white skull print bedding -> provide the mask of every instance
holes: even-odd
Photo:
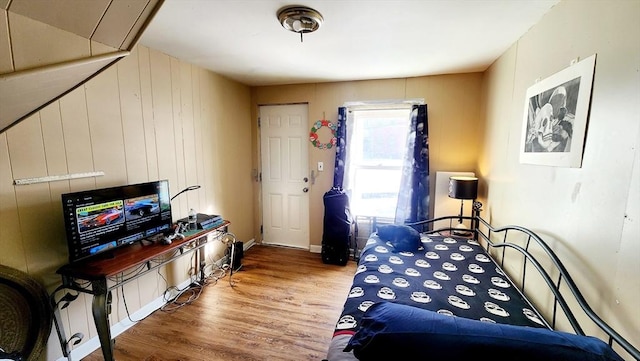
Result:
[[[421,308],[448,315],[490,322],[537,327],[547,327],[542,318],[477,242],[463,237],[421,234],[422,246],[415,252],[393,252],[393,247],[381,240],[374,234],[370,238],[363,250],[353,284],[335,329],[332,342],[327,359],[331,361],[346,360],[356,360],[352,353],[343,352],[344,347],[359,327],[359,321],[370,306],[380,302],[393,302]]]

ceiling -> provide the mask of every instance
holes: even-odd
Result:
[[[166,0],[141,38],[140,43],[189,63],[199,66],[251,86],[395,78],[483,71],[544,16],[560,0],[304,0],[298,3],[275,0]],[[276,16],[278,9],[290,5],[303,5],[311,7],[323,15],[325,21],[317,32],[304,34],[302,43],[299,34],[285,30],[280,24]]]

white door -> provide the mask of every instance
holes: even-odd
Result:
[[[309,197],[308,136],[309,132],[308,117],[308,106],[304,104],[291,105],[260,106],[260,138],[261,144],[263,243],[309,249]]]

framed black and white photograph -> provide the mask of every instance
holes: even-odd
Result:
[[[584,142],[586,133],[596,56],[595,54],[529,87],[526,94],[520,153],[520,163],[577,168],[581,167]]]

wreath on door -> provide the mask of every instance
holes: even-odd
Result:
[[[317,148],[322,149],[329,149],[335,146],[337,143],[336,133],[337,129],[336,125],[331,122],[327,120],[319,120],[314,123],[309,135],[311,143]],[[331,130],[332,137],[329,142],[325,143],[319,142],[318,137],[317,131],[323,127],[323,126],[327,127]]]

